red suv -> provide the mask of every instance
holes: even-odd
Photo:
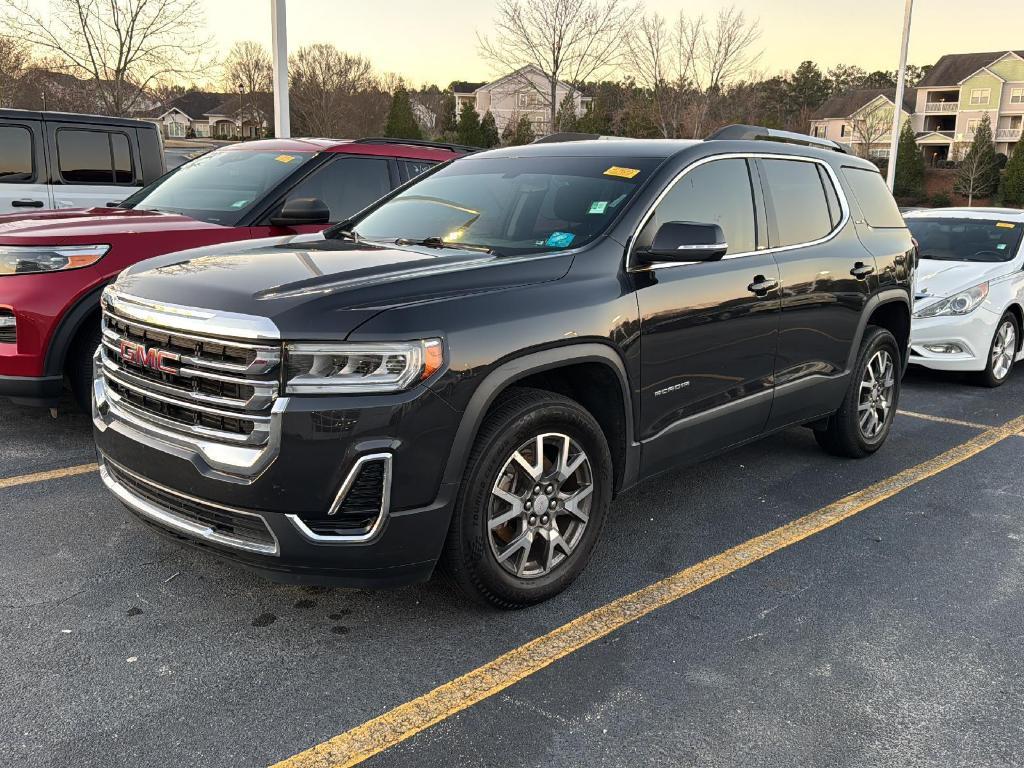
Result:
[[[65,375],[80,405],[88,407],[92,355],[99,342],[99,297],[103,288],[125,267],[148,258],[200,246],[257,238],[282,237],[315,232],[347,218],[430,167],[470,151],[469,147],[391,139],[332,140],[322,139],[272,139],[219,148],[172,171],[113,208],[56,211],[0,216],[0,395],[23,404],[54,406],[61,396]]]

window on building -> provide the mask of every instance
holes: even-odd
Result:
[[[195,123],[194,127],[195,137],[210,137],[210,127],[208,122]]]
[[[185,124],[176,121],[168,124],[168,137],[173,138],[183,138],[186,134]]]
[[[986,88],[984,89],[972,89],[970,96],[970,105],[985,105],[989,104],[992,89]]]
[[[876,159],[885,159],[889,158],[890,154],[890,148],[874,148],[869,151],[869,157]]]
[[[776,225],[776,241],[771,245],[782,247],[812,242],[827,236],[833,229],[832,217],[829,204],[816,163],[801,161],[779,160],[761,160],[766,178],[766,187],[770,190]]]
[[[517,106],[520,108],[527,108],[530,103],[530,94],[523,92],[517,94]]]
[[[0,183],[26,183],[34,180],[32,136],[28,129],[20,126],[8,125],[0,125]]]
[[[846,137],[849,132],[849,126],[844,123],[841,125],[840,132],[840,137]]]
[[[134,180],[129,142],[125,134],[96,130],[74,129],[59,129],[56,137],[60,176],[65,183],[102,185],[113,184],[131,184]]]
[[[967,126],[966,130],[968,134],[974,134],[977,130],[980,125],[981,121],[980,119],[971,119],[967,121]]]
[[[1024,88],[1012,88],[1010,95],[1010,104],[1024,104]]]

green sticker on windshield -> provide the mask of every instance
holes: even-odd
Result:
[[[592,203],[588,212],[590,214],[604,214],[608,206],[608,201],[596,201]]]
[[[231,207],[236,209],[241,208],[248,204],[248,200],[242,199],[244,200],[239,200],[232,203]]]

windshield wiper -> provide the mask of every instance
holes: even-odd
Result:
[[[448,241],[436,236],[419,239],[407,238],[399,238],[395,240],[395,244],[400,245],[411,245],[442,249],[454,249],[483,252],[489,254],[494,254],[494,250],[487,246],[475,244],[464,243],[456,241]]]

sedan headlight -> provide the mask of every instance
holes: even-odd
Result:
[[[424,380],[440,369],[443,363],[443,347],[439,338],[408,342],[329,344],[289,344],[286,348],[286,391],[291,394],[339,394],[397,392],[408,388],[417,382]]]
[[[0,275],[22,274],[71,270],[91,266],[100,260],[111,248],[107,245],[75,246],[24,246],[0,245]]]
[[[915,318],[924,318],[940,316],[957,316],[969,314],[979,307],[985,300],[989,293],[989,283],[985,282],[937,302],[913,314]]]

